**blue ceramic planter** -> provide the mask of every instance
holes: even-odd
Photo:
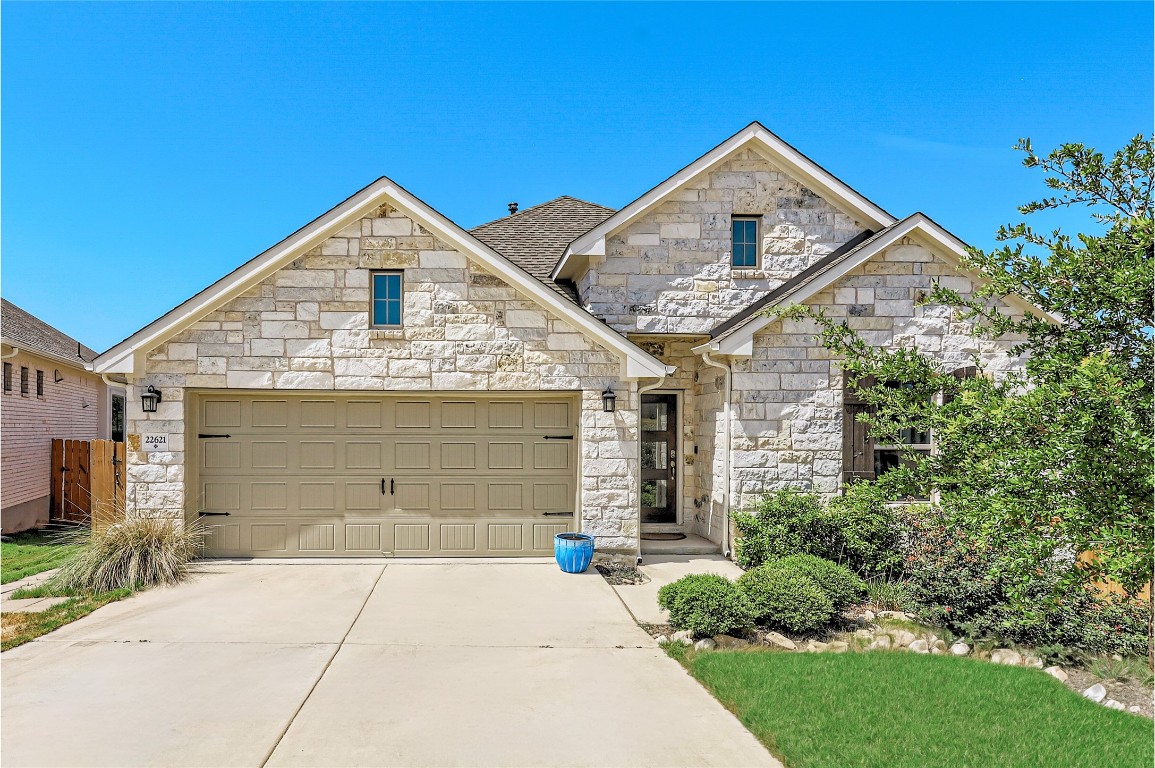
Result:
[[[594,551],[594,536],[578,533],[563,533],[555,535],[555,559],[561,570],[567,573],[582,573],[589,567]]]

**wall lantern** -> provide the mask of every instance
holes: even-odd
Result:
[[[146,413],[156,413],[158,403],[162,401],[162,397],[160,391],[150,384],[141,394],[142,410]]]
[[[612,388],[608,387],[602,392],[603,411],[607,413],[613,413],[615,410],[616,395]]]

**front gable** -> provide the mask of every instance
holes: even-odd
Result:
[[[97,372],[131,373],[144,370],[145,355],[184,331],[193,330],[210,314],[240,297],[252,300],[254,290],[265,291],[285,278],[275,276],[304,256],[317,266],[327,259],[337,265],[332,285],[278,286],[297,295],[311,295],[328,304],[328,311],[356,315],[361,327],[339,329],[368,331],[368,269],[414,270],[409,279],[419,285],[443,283],[458,277],[466,262],[565,324],[568,332],[588,339],[620,360],[623,377],[663,376],[667,367],[561,296],[388,179],[382,178],[313,222],[101,355],[95,362]],[[321,323],[320,318],[282,317],[274,315],[261,322],[287,324],[288,339],[302,332],[299,323]],[[442,289],[458,297],[464,294],[450,286]],[[453,262],[452,275],[439,263]]]
[[[665,197],[605,236],[604,255],[589,256],[587,269],[578,276],[577,285],[583,305],[621,332],[703,334],[863,232],[865,227],[787,172],[751,143],[744,145],[667,193]],[[742,216],[756,222],[757,262],[744,268],[732,266],[732,218]]]

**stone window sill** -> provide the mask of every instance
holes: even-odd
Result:
[[[732,269],[731,275],[732,279],[769,279],[771,276],[770,272],[760,269],[737,269]]]
[[[369,329],[369,336],[370,340],[377,340],[400,339],[404,339],[404,330],[401,328],[393,329]]]

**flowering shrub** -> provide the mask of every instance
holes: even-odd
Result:
[[[1062,575],[1074,564],[1069,560],[1054,559],[1036,571],[1036,577],[1024,592],[1013,593],[999,576],[1000,564],[1008,556],[980,543],[932,512],[911,518],[903,567],[908,588],[920,619],[972,638],[988,638],[1037,646],[1061,646],[1067,650],[1091,654],[1113,653],[1146,655],[1149,605],[1143,601],[1115,596],[1105,598],[1080,585],[1067,586]]]

